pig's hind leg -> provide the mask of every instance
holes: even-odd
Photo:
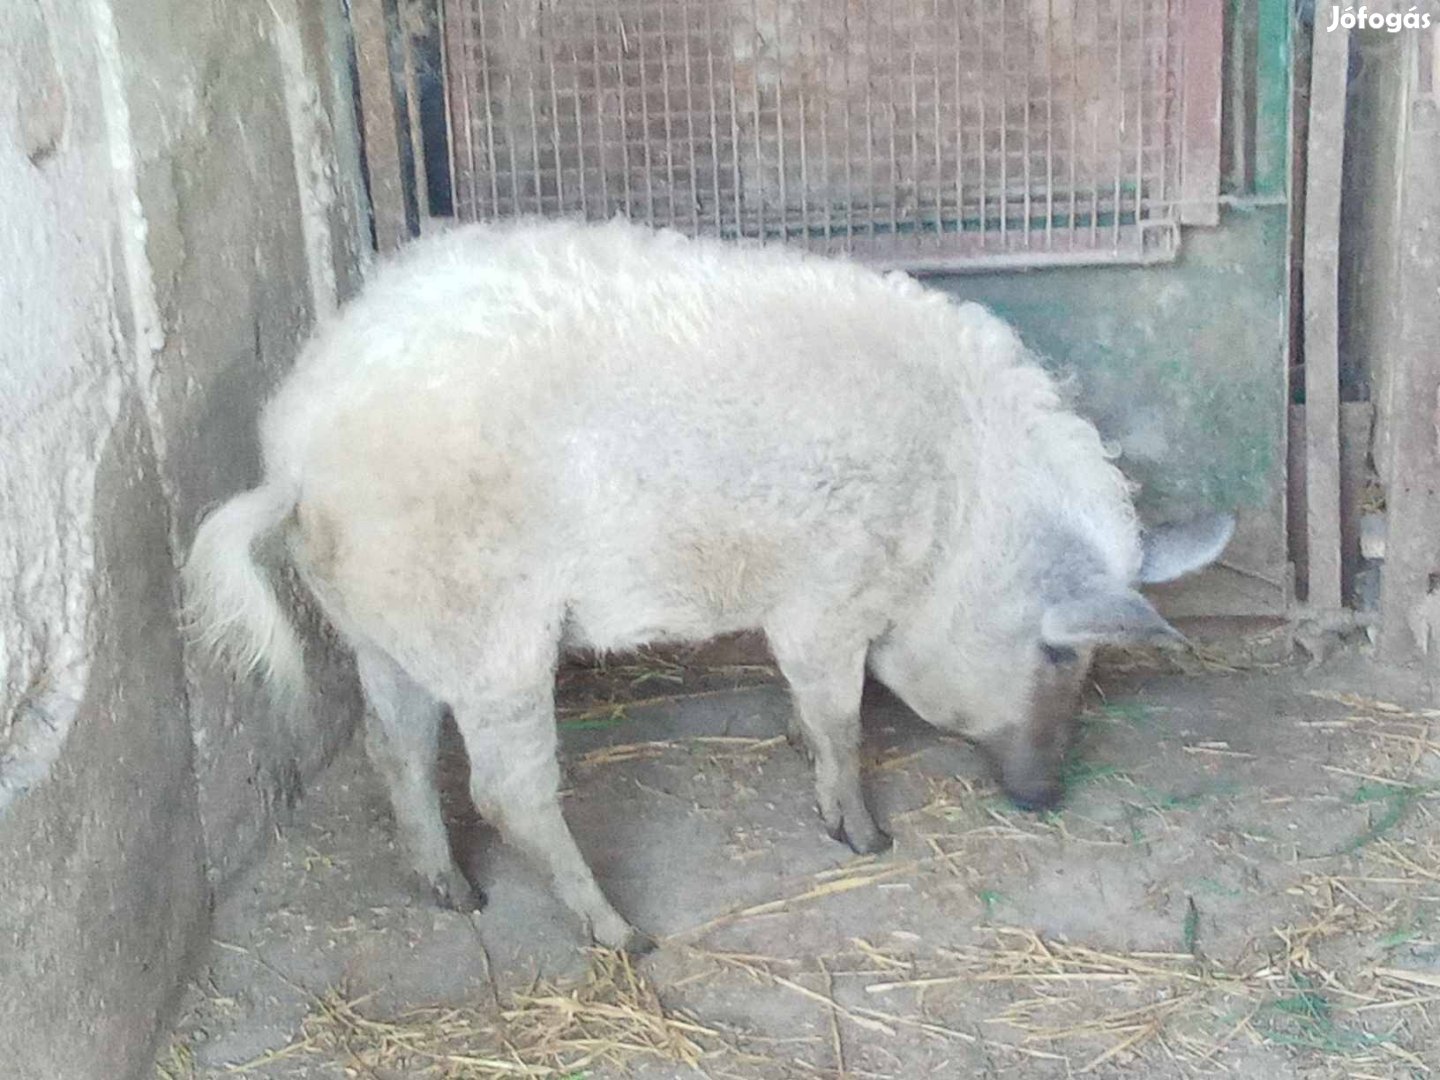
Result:
[[[655,944],[618,914],[601,891],[562,814],[560,796],[561,776],[557,754],[557,733],[553,702],[556,643],[543,632],[527,639],[512,630],[504,647],[478,655],[449,698],[471,762],[471,795],[480,814],[498,826],[504,838],[549,874],[555,895],[581,920],[592,939],[605,946],[641,953]]]
[[[370,645],[358,645],[355,651],[358,673],[373,715],[367,717],[364,730],[367,756],[386,783],[401,843],[416,870],[441,906],[457,910],[480,910],[485,899],[455,864],[442,818],[435,774],[443,705],[420,686],[386,654]]]

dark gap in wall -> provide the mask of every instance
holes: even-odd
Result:
[[[426,0],[423,11],[424,31],[413,38],[423,153],[428,200],[432,216],[451,217],[455,213],[450,169],[449,141],[442,55],[441,15],[438,0]]]

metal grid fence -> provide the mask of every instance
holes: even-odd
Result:
[[[1149,261],[1172,256],[1177,247],[1185,164],[1185,46],[1196,20],[1175,0],[445,0],[446,50],[457,214],[464,219],[495,220],[527,215],[631,218],[696,234],[786,242],[914,269],[1079,261]],[[1220,0],[1187,0],[1220,16]]]

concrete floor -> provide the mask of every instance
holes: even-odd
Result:
[[[486,911],[470,917],[432,908],[415,889],[393,844],[385,795],[356,744],[323,775],[267,856],[219,906],[209,964],[194,984],[161,1075],[303,1077],[619,1076],[1067,1076],[1091,1064],[1096,1075],[1417,1076],[1440,1065],[1440,719],[1425,683],[1346,653],[1318,669],[1225,670],[1218,664],[1133,663],[1099,671],[1065,810],[1044,820],[1015,811],[999,797],[969,746],[923,726],[878,686],[868,690],[865,711],[871,796],[897,847],[879,860],[859,860],[826,836],[812,808],[808,766],[783,740],[787,698],[763,670],[632,665],[565,686],[569,819],[598,876],[620,910],[665,943],[636,966],[653,1013],[697,1026],[698,1065],[676,1050],[583,1060],[584,1022],[551,1030],[550,1055],[535,1046],[537,981],[564,989],[583,981],[590,963],[573,925],[527,866],[459,808],[455,842],[490,896]],[[425,1043],[402,1014],[429,1004],[456,1006],[454,1025],[491,1025],[480,1042]],[[611,717],[597,701],[673,697]],[[358,999],[346,1023],[336,1021],[335,1001]],[[460,770],[452,747],[443,772],[452,788]]]

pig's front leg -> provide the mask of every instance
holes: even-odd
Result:
[[[793,702],[792,733],[799,733],[814,760],[818,810],[831,836],[848,844],[857,853],[881,852],[891,847],[891,838],[876,826],[864,799],[860,774],[861,726],[859,712],[864,677],[866,648],[865,644],[841,646],[811,637],[794,635],[781,628],[769,634],[779,668],[789,684]]]

